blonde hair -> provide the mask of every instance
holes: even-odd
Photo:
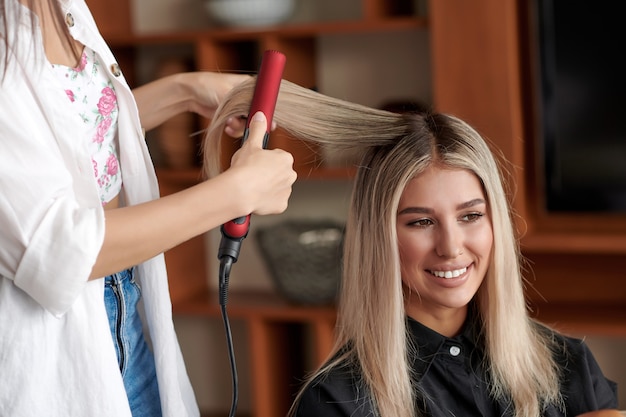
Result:
[[[408,181],[434,163],[449,167],[471,170],[482,183],[491,214],[494,239],[491,263],[484,281],[474,299],[481,334],[484,339],[486,368],[490,374],[492,397],[512,402],[516,417],[537,417],[546,404],[561,404],[558,369],[553,358],[551,333],[543,331],[529,316],[524,298],[519,249],[499,167],[486,141],[468,124],[453,116],[442,114],[398,114],[363,106],[323,95],[283,80],[273,120],[295,139],[359,153],[361,157],[353,190],[346,228],[343,275],[336,331],[336,342],[327,363],[310,376],[309,381],[346,362],[358,365],[363,383],[370,393],[374,408],[381,417],[416,417],[419,413],[414,406],[420,389],[411,385],[409,358],[409,347],[396,232],[396,216],[400,197]],[[205,165],[208,176],[220,172],[220,147],[223,128],[227,118],[247,114],[256,80],[252,79],[233,90],[218,110],[205,139]]]

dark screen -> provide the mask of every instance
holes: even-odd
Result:
[[[576,0],[536,0],[540,81],[539,108],[541,112],[541,138],[543,149],[547,207],[549,211],[593,211],[626,212],[626,21],[618,10],[619,3],[611,0],[586,1]]]

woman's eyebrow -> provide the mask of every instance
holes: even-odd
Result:
[[[409,207],[403,209],[398,212],[398,215],[407,214],[433,214],[434,210],[430,208],[413,206]],[[460,204],[456,207],[458,211],[479,205],[486,204],[485,200],[481,198],[476,198]]]
[[[412,214],[416,213],[423,214],[433,214],[434,212],[432,209],[423,207],[407,207],[398,212],[398,215],[405,214]]]
[[[460,210],[472,207],[478,205],[486,204],[485,200],[481,198],[476,198],[461,204],[457,206],[457,209]]]

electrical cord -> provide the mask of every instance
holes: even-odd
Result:
[[[219,281],[219,300],[224,326],[231,369],[232,383],[232,402],[229,417],[235,417],[238,400],[238,381],[236,364],[231,329],[226,307],[228,295],[228,287],[230,272],[233,262],[233,258],[229,256],[224,256],[220,258]]]
[[[234,417],[237,405],[238,395],[238,382],[232,338],[226,307],[229,277],[232,265],[237,261],[243,239],[248,235],[250,221],[250,215],[231,220],[221,226],[222,237],[218,250],[218,257],[220,261],[219,282],[219,298],[225,330],[231,367],[233,386],[233,394],[230,417]],[[286,58],[280,51],[268,50],[264,54],[256,83],[249,114],[252,115],[259,111],[263,112],[267,119],[266,129],[263,140],[263,148],[266,147],[270,132],[272,119],[281,82]],[[250,120],[249,117],[242,141],[245,142],[249,134]]]

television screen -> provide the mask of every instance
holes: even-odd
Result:
[[[547,209],[554,212],[626,212],[626,21],[616,7],[621,3],[610,0],[587,1],[579,0],[535,0],[537,53],[539,74],[539,89],[538,100],[540,141],[542,145]]]

